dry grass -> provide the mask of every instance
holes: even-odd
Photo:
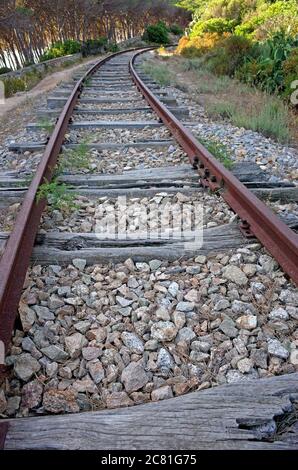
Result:
[[[200,59],[187,59],[180,57],[174,56],[167,59],[166,64],[158,57],[154,59],[161,75],[161,68],[167,69],[167,74],[175,74],[176,86],[182,85],[183,89],[187,91],[192,100],[202,105],[210,117],[216,119],[225,119],[237,126],[257,131],[280,142],[298,144],[298,116],[278,97],[270,95],[226,76],[217,76],[205,69]]]

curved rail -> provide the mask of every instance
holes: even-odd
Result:
[[[25,196],[0,262],[0,373],[5,370],[5,354],[10,341],[16,317],[19,302],[22,290],[41,216],[46,204],[46,200],[36,201],[36,195],[39,187],[45,180],[50,181],[64,140],[71,116],[82,91],[85,81],[103,65],[113,57],[136,50],[135,48],[112,54],[100,60],[92,67],[86,73],[76,84],[59,117],[54,130],[49,140],[42,158],[35,175]]]
[[[161,102],[144,83],[135,69],[134,64],[137,57],[148,50],[143,49],[135,54],[130,62],[129,69],[137,88],[143,95],[151,107],[158,115],[188,156],[193,166],[197,169],[203,184],[213,190],[220,190],[222,196],[234,212],[238,214],[242,221],[242,229],[246,235],[254,235],[266,248],[279,263],[283,269],[298,286],[298,235],[294,232],[273,213],[269,208],[248,189],[229,171],[221,164]]]

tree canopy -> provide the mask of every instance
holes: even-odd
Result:
[[[21,67],[40,58],[44,50],[52,43],[59,41],[73,40],[84,41],[104,36],[114,42],[124,40],[142,34],[147,25],[162,20],[168,25],[175,23],[185,27],[189,19],[187,12],[175,6],[173,0],[0,0],[0,66]]]

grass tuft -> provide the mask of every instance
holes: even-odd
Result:
[[[161,63],[157,63],[153,61],[149,60],[142,63],[142,70],[146,75],[150,76],[153,80],[161,85],[166,86],[171,85],[175,86],[175,80],[174,73],[168,69],[167,65]]]
[[[74,203],[75,195],[69,192],[70,187],[63,183],[60,183],[55,177],[51,182],[45,181],[41,186],[40,184],[36,197],[37,204],[43,199],[46,199],[50,205],[52,210],[59,210],[63,211],[68,212],[77,208],[76,204]]]
[[[274,138],[280,142],[288,142],[290,138],[290,132],[288,112],[286,105],[274,97],[267,95],[267,99],[259,109],[253,108],[244,109],[234,104],[228,102],[222,101],[211,103],[206,106],[206,113],[212,118],[221,118],[230,120],[235,126],[252,130],[263,134],[264,136]]]
[[[209,140],[211,139],[208,140],[198,135],[198,139],[203,146],[218,160],[223,164],[225,168],[230,169],[233,167],[234,163],[230,156],[230,153],[228,149],[225,145],[215,141]]]

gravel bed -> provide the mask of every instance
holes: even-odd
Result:
[[[30,174],[31,171],[36,169],[40,161],[43,154],[42,152],[34,152],[26,151],[23,153],[13,152],[3,148],[2,152],[0,149],[1,171],[7,171],[14,170],[18,171],[22,175]]]
[[[58,210],[48,210],[43,216],[41,228],[48,232],[53,231],[70,232],[101,233],[106,234],[106,224],[110,214],[116,214],[116,227],[121,224],[122,229],[125,225],[126,234],[134,238],[138,233],[150,231],[155,233],[159,232],[164,233],[170,227],[170,234],[181,228],[180,217],[181,211],[190,208],[192,212],[189,219],[184,221],[183,231],[193,230],[197,227],[199,214],[196,210],[196,204],[203,207],[203,227],[213,227],[231,222],[237,218],[224,201],[213,195],[204,192],[193,196],[187,196],[178,192],[174,194],[169,194],[162,192],[153,197],[133,198],[126,198],[124,207],[123,199],[102,197],[96,199],[78,195],[73,202],[77,208],[69,214],[62,213]],[[170,225],[167,220],[161,218],[162,213],[164,217],[169,212]],[[147,216],[150,209],[150,217]]]
[[[298,184],[298,150],[292,147],[281,144],[256,132],[242,128],[236,127],[225,121],[216,121],[208,118],[203,107],[188,98],[186,93],[176,89],[167,87],[166,90],[171,92],[177,99],[179,105],[188,107],[191,116],[186,121],[198,123],[191,127],[191,132],[200,138],[213,141],[219,143],[224,144],[230,152],[230,158],[237,162],[243,161],[248,162],[254,162],[258,164],[262,170],[265,170],[272,175],[270,179],[272,182],[283,181],[291,181]]]
[[[272,201],[268,200],[267,204],[274,212],[281,216],[285,218],[289,218],[296,219],[298,223],[298,205],[296,202],[286,203],[281,203],[278,201]]]
[[[83,142],[94,143],[122,143],[126,144],[134,142],[140,142],[148,140],[154,140],[158,141],[163,140],[171,140],[172,138],[170,133],[166,127],[154,128],[149,128],[147,127],[143,129],[103,129],[83,130],[73,129],[66,135],[67,143],[79,143]]]
[[[136,101],[128,102],[124,102],[118,101],[120,102],[99,103],[92,103],[92,109],[124,109],[138,107],[142,107],[146,106],[146,103],[140,97],[140,100]],[[83,103],[79,101],[78,103],[78,107],[82,109],[83,108],[90,109],[90,103]]]
[[[0,232],[7,232],[11,230],[13,226],[21,204],[17,203],[14,204],[6,208],[0,208]]]
[[[75,173],[89,173],[91,172],[113,174],[122,174],[130,170],[152,168],[185,164],[189,162],[188,158],[178,146],[171,146],[163,151],[159,151],[150,148],[150,143],[147,149],[138,149],[130,147],[118,151],[112,150],[106,150],[100,151],[95,149],[91,149],[86,156],[89,160],[89,167],[78,170],[76,169]]]
[[[20,308],[20,318],[25,332],[16,330],[6,364],[12,367],[11,377],[3,383],[0,393],[0,405],[2,416],[26,416],[30,415],[68,413],[98,409],[124,407],[151,401],[157,401],[222,384],[295,372],[298,368],[298,291],[286,279],[274,260],[256,244],[237,251],[171,263],[155,260],[134,264],[131,260],[115,265],[99,265],[87,267],[84,259],[73,260],[73,264],[65,268],[58,266],[35,266],[29,271]]]
[[[112,114],[82,114],[84,113],[78,114],[73,115],[74,121],[134,121],[158,121],[158,117],[153,113],[149,113],[138,111],[134,112],[126,113],[116,114],[118,115]]]
[[[119,91],[110,90],[114,92],[112,93],[105,93],[109,90],[103,90],[98,89],[98,91],[93,92],[87,90],[83,91],[81,97],[84,98],[120,98],[118,99],[124,98],[128,98],[132,99],[136,98],[140,98],[140,93],[139,93],[132,89],[128,91],[127,90]]]

